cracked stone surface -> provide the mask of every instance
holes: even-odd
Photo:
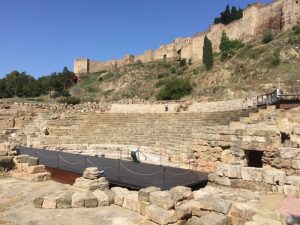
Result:
[[[34,207],[33,202],[34,198],[46,194],[50,194],[59,191],[64,191],[70,187],[52,181],[48,181],[43,183],[35,183],[6,177],[0,177],[0,225],[51,225],[55,224],[60,225],[83,225],[81,224],[90,225],[139,225],[154,225],[139,214],[114,205],[107,207],[88,209],[84,208],[72,209],[57,209],[53,210],[49,209],[38,209]]]

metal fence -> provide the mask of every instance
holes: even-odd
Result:
[[[44,165],[47,167],[58,169],[78,174],[82,174],[87,167],[98,167],[98,169],[104,171],[104,176],[108,179],[110,183],[114,184],[138,189],[151,186],[155,186],[164,189],[168,189],[180,185],[193,187],[198,186],[202,186],[206,184],[208,175],[207,173],[190,170],[179,168],[143,163],[136,163],[136,162],[118,159],[111,159],[103,157],[96,157],[69,153],[57,151],[53,151],[31,148],[21,147],[18,149],[18,153],[39,158],[39,163]]]

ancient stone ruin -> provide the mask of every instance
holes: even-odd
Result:
[[[97,168],[87,168],[82,177],[77,178],[73,186],[66,186],[66,190],[37,196],[33,204],[37,207],[51,209],[109,206],[113,204],[143,215],[149,220],[158,224],[263,224],[286,224],[287,220],[296,221],[297,214],[293,214],[290,202],[299,201],[300,187],[299,171],[300,151],[300,108],[295,108],[286,110],[278,109],[274,106],[257,107],[252,100],[237,99],[231,101],[206,103],[194,102],[185,103],[181,102],[168,103],[170,108],[168,112],[164,112],[164,103],[133,103],[129,104],[115,103],[104,105],[91,103],[77,106],[34,104],[5,104],[0,109],[2,136],[0,163],[1,172],[13,169],[9,174],[14,177],[35,182],[46,182],[51,177],[44,165],[39,165],[38,158],[15,154],[19,146],[29,147],[116,159],[121,156],[125,160],[130,160],[130,150],[139,147],[145,156],[141,156],[141,161],[153,164],[166,165],[210,172],[208,186],[199,190],[194,190],[181,186],[165,190],[155,187],[150,187],[137,191],[119,187],[109,187],[109,183]],[[278,207],[276,209],[266,205],[266,201],[274,201]],[[179,104],[189,105],[184,111],[176,110]]]
[[[212,42],[214,52],[218,52],[222,32],[226,32],[231,39],[239,39],[246,42],[262,34],[267,31],[271,30],[275,31],[280,30],[286,30],[300,22],[300,4],[298,0],[276,0],[269,4],[265,5],[261,3],[252,4],[245,9],[242,18],[227,25],[217,24],[210,26],[209,32],[201,32],[191,37],[183,38],[177,38],[171,43],[159,46],[159,49],[145,51],[144,54],[138,55],[128,55],[121,59],[103,62],[80,58],[74,61],[74,72],[77,74],[84,74],[93,73],[114,68],[118,68],[122,66],[140,62],[146,63],[158,60],[179,59],[183,59],[197,61],[202,61],[203,52],[202,52],[205,34]]]

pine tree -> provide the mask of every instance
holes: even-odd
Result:
[[[228,25],[231,21],[231,14],[230,7],[231,6],[227,5],[225,11],[221,13],[221,19],[222,23],[226,25],[227,23]]]
[[[243,9],[241,9],[240,6],[237,12],[237,19],[239,19],[243,17]]]
[[[213,66],[213,55],[212,44],[211,42],[207,37],[206,35],[204,39],[203,52],[203,62],[206,67],[207,70],[210,70]]]
[[[231,9],[231,22],[235,20],[239,19],[238,16],[238,12],[235,6],[234,5]]]

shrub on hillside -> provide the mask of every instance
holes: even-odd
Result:
[[[181,67],[185,67],[187,64],[186,59],[181,59],[180,61],[180,65]]]
[[[65,103],[69,105],[75,105],[80,103],[80,99],[76,97],[64,97],[66,98],[62,98],[60,101],[61,103]]]
[[[170,70],[171,74],[175,74],[176,72],[176,68],[172,67]]]
[[[281,61],[280,58],[280,53],[281,49],[280,48],[276,48],[273,53],[273,55],[271,59],[271,65],[275,66],[279,65]]]
[[[157,100],[177,100],[191,93],[192,89],[192,86],[189,79],[185,79],[173,77],[173,78],[166,80],[164,86],[159,92],[156,96]]]
[[[262,42],[265,44],[269,43],[269,42],[273,41],[274,37],[273,33],[270,31],[268,32],[267,32],[263,34]]]
[[[224,33],[223,31],[220,44],[221,56],[221,60],[224,60],[230,58],[235,54],[237,50],[243,47],[244,47],[244,45],[241,40],[236,39],[230,40],[225,31]]]
[[[300,35],[300,24],[299,24],[295,26],[294,25],[293,30],[296,35]]]

